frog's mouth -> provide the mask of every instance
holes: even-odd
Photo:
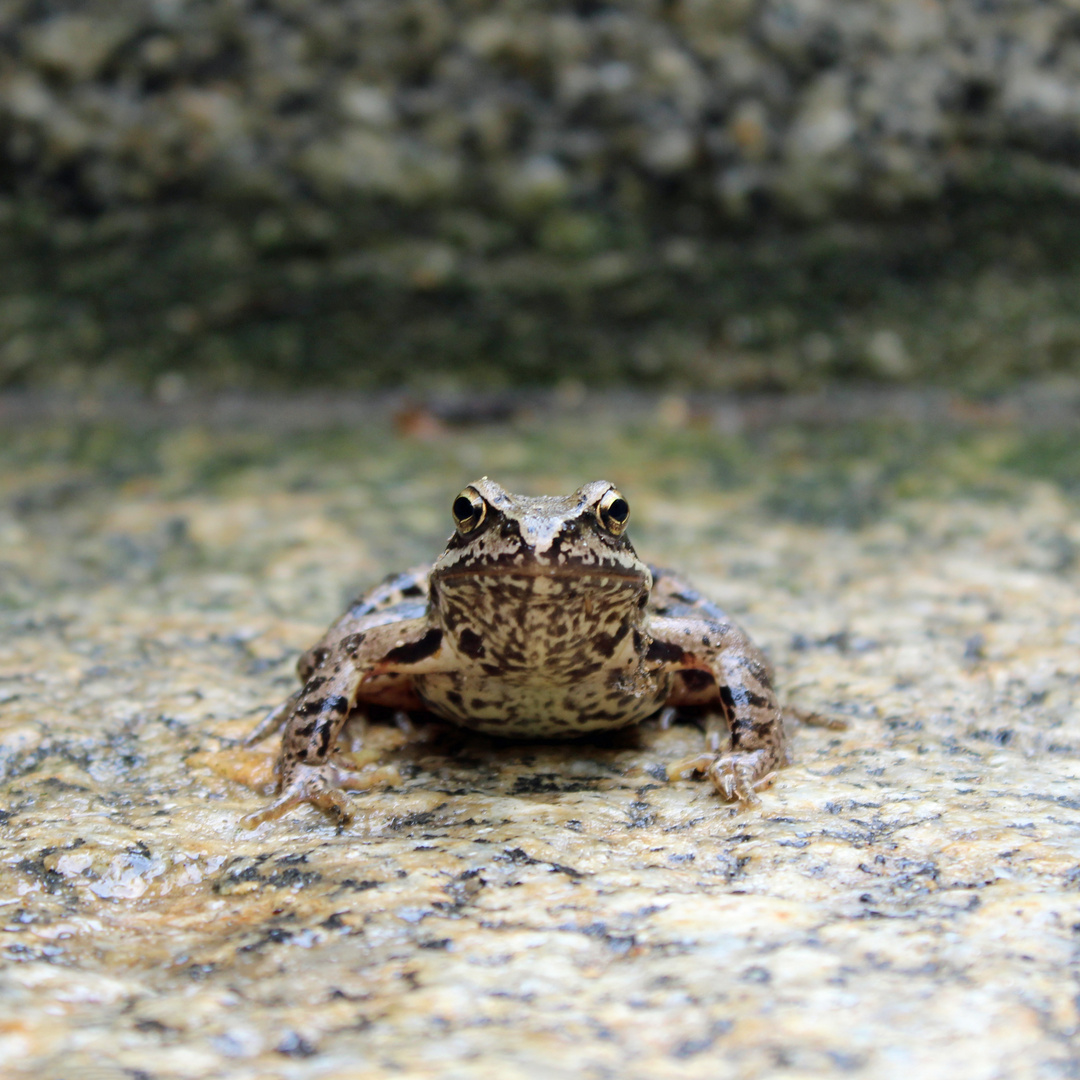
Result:
[[[540,563],[528,563],[516,565],[496,564],[482,566],[438,571],[436,576],[441,582],[483,577],[514,577],[560,579],[615,579],[638,583],[645,582],[645,575],[639,571],[625,567],[599,567],[582,564],[549,565]]]

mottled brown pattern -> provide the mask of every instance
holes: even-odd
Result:
[[[279,798],[247,822],[253,826],[305,801],[345,818],[350,815],[341,789],[351,786],[350,772],[333,758],[334,746],[349,714],[374,704],[408,708],[420,706],[460,726],[508,737],[573,737],[639,723],[663,705],[704,709],[708,751],[675,765],[673,774],[705,773],[725,800],[751,803],[784,761],[782,718],[763,656],[719,608],[675,575],[641,563],[625,534],[627,504],[608,482],[596,481],[567,497],[517,497],[486,478],[469,486],[453,504],[458,527],[437,563],[389,579],[358,600],[297,665],[304,687],[264,720],[248,739],[251,743],[285,727],[278,766]],[[721,753],[723,720],[731,732],[730,750]]]

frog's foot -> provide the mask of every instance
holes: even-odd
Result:
[[[771,785],[776,776],[776,770],[764,771],[768,758],[763,750],[749,752],[703,753],[677,762],[667,768],[669,778],[684,779],[696,774],[702,774],[711,781],[724,801],[747,806],[756,805],[759,801],[757,793]]]
[[[294,807],[306,802],[335,817],[339,825],[346,826],[351,822],[353,816],[341,788],[350,786],[350,774],[328,762],[318,766],[300,765],[296,767],[289,782],[271,804],[260,811],[247,815],[240,820],[241,827],[251,830],[266,821],[277,819]]]
[[[255,728],[245,737],[242,743],[243,747],[249,747],[276,733],[285,725],[292,710],[302,694],[303,689],[297,691],[265,715]]]

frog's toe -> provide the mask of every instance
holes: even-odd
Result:
[[[799,725],[837,731],[848,730],[849,722],[844,718],[830,716],[816,711],[794,706],[788,704],[783,707],[783,717],[785,722],[790,721],[794,724]]]
[[[293,775],[290,781],[271,804],[263,809],[242,818],[240,824],[243,828],[252,829],[266,821],[277,819],[289,810],[306,802],[333,816],[341,826],[348,825],[353,817],[346,798],[336,783],[338,776],[336,770],[331,769],[328,777],[325,767],[302,766]]]
[[[241,745],[247,747],[253,746],[264,739],[278,732],[285,724],[293,707],[301,695],[303,690],[299,690],[293,694],[267,713],[259,723],[242,741]]]
[[[713,753],[703,753],[690,756],[673,763],[665,768],[669,780],[676,779],[688,779],[699,773],[704,773],[716,759],[717,755]]]

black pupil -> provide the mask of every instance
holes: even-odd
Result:
[[[452,509],[453,514],[456,520],[460,522],[466,522],[473,518],[475,514],[475,510],[472,501],[463,495],[455,499]]]
[[[620,498],[613,501],[607,509],[608,516],[617,522],[621,523],[626,521],[629,511],[628,503],[623,499]]]

